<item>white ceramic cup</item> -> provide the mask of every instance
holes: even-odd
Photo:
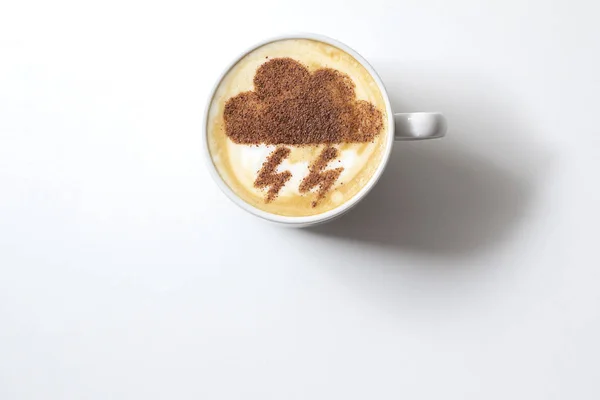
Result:
[[[305,227],[327,222],[344,214],[365,197],[380,178],[389,160],[394,142],[406,140],[418,140],[440,138],[444,136],[447,128],[446,119],[441,113],[433,112],[399,113],[392,113],[389,97],[381,79],[371,65],[359,54],[354,50],[341,42],[319,34],[301,33],[278,36],[265,40],[253,46],[242,53],[226,68],[218,80],[210,94],[204,116],[202,139],[204,156],[208,163],[209,170],[214,180],[225,194],[236,204],[250,213],[269,221],[291,227]],[[385,101],[388,129],[387,140],[382,159],[379,165],[367,184],[353,197],[335,209],[316,215],[295,217],[278,215],[266,212],[252,206],[236,195],[222,179],[212,161],[208,146],[207,126],[209,109],[212,99],[219,84],[230,69],[246,55],[257,48],[269,43],[287,39],[309,39],[324,42],[336,47],[351,55],[364,66],[378,85]]]

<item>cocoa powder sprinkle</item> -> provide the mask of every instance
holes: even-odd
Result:
[[[265,202],[268,203],[274,200],[277,196],[279,191],[292,176],[291,171],[286,171],[279,173],[276,172],[277,168],[282,162],[286,158],[288,157],[291,151],[289,148],[279,147],[271,153],[263,164],[254,183],[255,187],[263,189],[263,188],[270,187],[265,198]]]
[[[309,173],[302,181],[299,187],[300,193],[304,193],[318,186],[317,197],[312,203],[313,208],[317,206],[320,200],[322,200],[343,171],[344,167],[341,167],[324,171],[330,161],[334,160],[338,155],[338,150],[333,147],[326,147],[321,153],[318,159],[314,163],[309,166]]]
[[[231,98],[226,102],[224,110],[225,133],[234,142],[240,144],[303,145],[370,142],[383,130],[383,114],[371,103],[356,99],[353,80],[347,75],[332,68],[321,68],[311,73],[304,65],[290,58],[272,58],[261,65],[257,70],[254,77],[254,91],[243,92]]]

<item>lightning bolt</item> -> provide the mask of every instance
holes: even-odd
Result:
[[[254,186],[261,189],[269,187],[265,200],[266,203],[273,201],[277,196],[280,190],[292,176],[291,171],[286,171],[279,173],[276,172],[277,168],[290,153],[290,149],[285,147],[278,147],[269,155],[263,164],[254,183]]]
[[[304,193],[318,186],[317,197],[312,203],[312,207],[316,207],[321,200],[323,199],[340,175],[344,168],[341,167],[324,171],[328,163],[335,159],[338,155],[338,150],[333,147],[326,147],[321,153],[317,160],[309,166],[309,173],[302,181],[299,187],[299,192]]]

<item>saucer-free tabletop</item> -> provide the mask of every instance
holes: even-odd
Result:
[[[597,124],[600,60],[599,5],[582,1],[433,1],[240,1],[218,2],[176,1],[159,4],[132,0],[93,2],[16,2],[0,7],[0,400],[87,400],[174,399],[239,400],[294,399],[597,400],[600,396],[600,253],[598,244],[600,217],[600,133]],[[395,112],[442,111],[449,127],[446,139],[396,143],[387,169],[369,196],[341,219],[310,229],[285,229],[262,221],[232,204],[211,179],[201,152],[202,117],[208,96],[223,68],[245,49],[266,38],[291,31],[319,32],[348,44],[368,60],[384,81]]]

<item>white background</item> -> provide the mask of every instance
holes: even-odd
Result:
[[[590,1],[434,1],[430,0],[338,2],[180,1],[4,2],[0,6],[0,400],[43,399],[224,399],[228,400],[481,399],[600,399],[600,156],[599,106],[600,34],[597,3]],[[289,230],[269,225],[233,206],[210,179],[200,153],[202,114],[209,91],[222,70],[241,50],[266,37],[290,31],[311,31],[332,36],[355,48],[381,73],[396,111],[442,111],[449,120],[448,138],[439,141],[397,144],[384,177],[366,200],[342,220],[313,230]]]

